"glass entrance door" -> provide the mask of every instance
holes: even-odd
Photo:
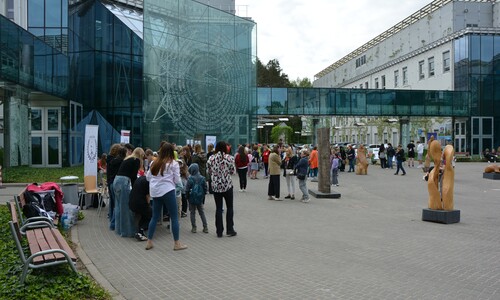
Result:
[[[456,121],[455,124],[455,140],[454,144],[455,148],[455,152],[466,152],[467,147],[467,145],[466,121]]]
[[[42,107],[33,107],[31,110],[31,166],[48,167],[60,167],[62,158],[61,149],[61,112],[60,108]]]
[[[494,122],[494,117],[472,117],[472,149],[473,155],[483,155],[484,151],[487,149],[491,150],[493,146]]]

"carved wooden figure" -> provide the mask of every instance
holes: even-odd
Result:
[[[430,173],[428,179],[428,190],[429,194],[428,205],[429,209],[438,210],[442,210],[441,196],[439,190],[439,175],[441,163],[441,155],[442,155],[440,143],[436,141],[430,141],[428,149],[428,157],[433,159],[434,163],[434,168]]]
[[[500,168],[499,166],[495,164],[496,165],[490,165],[485,168],[484,172],[487,173],[500,173]]]
[[[442,180],[442,201],[444,210],[450,211],[454,209],[454,169],[452,165],[452,162],[454,154],[454,149],[452,145],[447,145],[444,150],[443,154],[445,163]]]
[[[366,148],[361,144],[357,150],[357,162],[356,169],[355,171],[357,175],[367,175],[368,163],[366,156]]]

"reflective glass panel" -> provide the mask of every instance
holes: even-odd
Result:
[[[60,163],[59,160],[59,137],[48,137],[47,140],[48,165],[57,165]]]
[[[31,130],[34,131],[41,131],[42,129],[42,110],[40,109],[32,109],[31,112]]]
[[[34,165],[40,165],[43,163],[42,150],[42,137],[32,137],[31,140],[31,163]]]
[[[51,131],[55,131],[59,130],[59,110],[57,109],[48,109],[47,112],[47,130]]]

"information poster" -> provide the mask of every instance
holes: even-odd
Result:
[[[121,134],[120,143],[130,143],[130,130],[121,130]]]
[[[208,146],[209,144],[213,144],[215,148],[216,142],[216,136],[206,135],[205,138],[206,143],[205,145],[206,149],[205,150],[208,154]]]

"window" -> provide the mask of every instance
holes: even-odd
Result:
[[[399,81],[399,70],[395,70],[394,73],[394,87],[398,87]]]
[[[375,78],[375,89],[378,89],[379,87],[379,79],[377,78]]]
[[[443,57],[443,73],[446,72],[450,71],[450,51],[446,51],[442,53]]]
[[[429,77],[430,77],[435,75],[434,64],[434,57],[430,57],[429,59],[428,57],[428,69]]]
[[[424,71],[424,61],[422,60],[423,61],[419,61],[418,65],[419,75],[419,79],[421,80],[425,78]]]
[[[409,85],[408,84],[408,71],[407,67],[403,67],[402,72],[403,80],[402,78],[403,82],[403,86]]]
[[[382,77],[381,75],[381,88],[384,89],[386,88],[386,79],[384,74]]]
[[[368,89],[369,87],[369,83],[367,82],[365,82],[365,88]]]
[[[356,59],[356,68],[357,68],[365,64],[366,62],[366,56],[364,55]]]

